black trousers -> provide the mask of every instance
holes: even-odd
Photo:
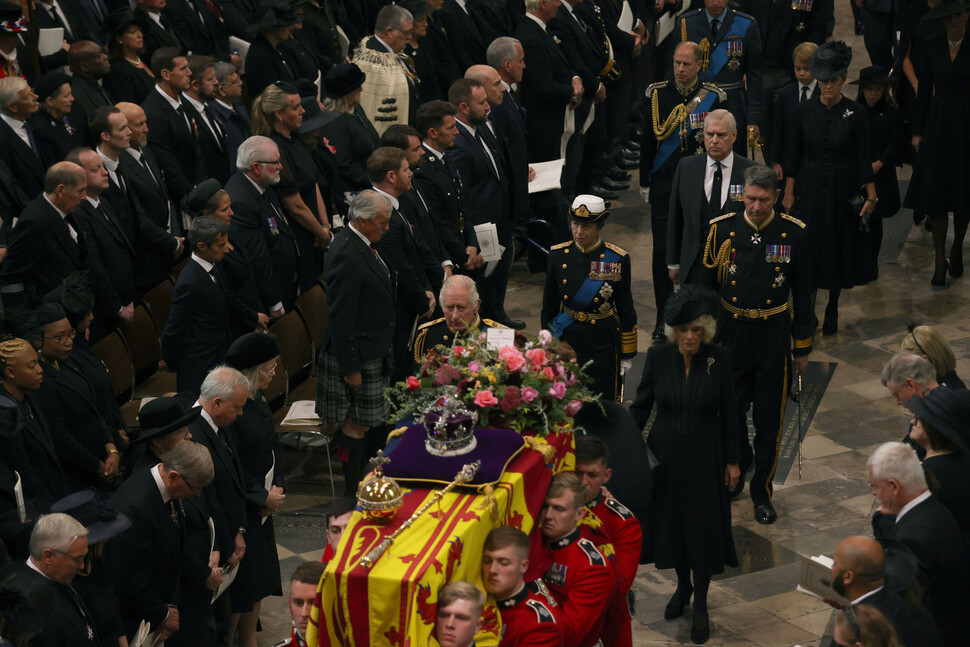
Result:
[[[663,306],[667,299],[674,293],[674,286],[669,274],[666,261],[666,251],[669,201],[669,184],[666,185],[664,195],[658,195],[655,200],[651,194],[651,231],[653,238],[653,244],[651,266],[657,315],[657,326],[663,321]],[[661,189],[661,183],[651,181],[651,192]],[[668,182],[665,178],[660,182]]]
[[[785,408],[790,384],[790,352],[791,338],[788,313],[775,315],[766,320],[734,319],[733,315],[725,313],[720,323],[722,345],[730,349],[738,407],[738,432],[742,450],[742,479],[744,468],[754,463],[755,470],[750,483],[751,498],[756,506],[769,503],[773,492],[772,481],[777,466]],[[753,452],[748,439],[747,415],[749,408],[753,408],[752,415],[755,431]]]
[[[893,67],[893,56],[892,52],[894,39],[893,28],[893,17],[891,12],[882,13],[874,11],[864,6],[860,9],[861,18],[864,25],[864,43],[872,64],[881,66],[888,70]]]

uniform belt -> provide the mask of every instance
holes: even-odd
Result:
[[[740,81],[735,83],[721,84],[717,84],[718,88],[725,91],[732,90],[742,89],[743,85]]]
[[[728,303],[723,298],[720,303],[727,311],[735,315],[735,317],[743,317],[749,319],[766,319],[770,316],[783,313],[787,311],[789,307],[789,302],[777,307],[766,309],[746,309],[738,308]]]
[[[609,307],[607,312],[601,313],[596,313],[578,312],[564,306],[562,310],[576,321],[584,322],[600,320],[611,317],[616,313],[613,307]]]

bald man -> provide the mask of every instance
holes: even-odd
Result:
[[[882,545],[872,538],[861,536],[850,536],[839,543],[833,556],[832,576],[834,589],[854,606],[864,603],[879,609],[895,628],[902,644],[908,647],[937,647],[943,645],[940,633],[932,617],[923,606],[913,612],[894,590],[886,585],[885,570],[885,555]],[[828,601],[834,606],[841,608],[838,604]]]

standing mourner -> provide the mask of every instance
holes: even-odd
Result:
[[[716,271],[721,300],[720,343],[729,349],[737,394],[737,428],[742,451],[742,476],[753,462],[755,468],[750,487],[756,520],[763,524],[772,524],[778,518],[771,503],[772,481],[777,465],[785,406],[790,384],[792,347],[794,343],[795,371],[804,372],[812,345],[814,319],[811,308],[810,255],[813,251],[804,241],[805,224],[793,217],[773,211],[777,196],[777,175],[760,164],[745,171],[743,192],[745,211],[716,217],[711,222],[704,253],[704,266]],[[754,451],[748,441],[747,411],[753,405]],[[731,493],[737,495],[743,487],[743,476]]]
[[[542,327],[551,330],[556,337],[569,343],[575,350],[580,365],[593,361],[587,370],[594,380],[593,389],[607,399],[619,400],[622,390],[622,373],[629,369],[637,350],[636,313],[631,291],[631,263],[629,254],[620,247],[601,240],[600,233],[609,213],[602,198],[589,195],[576,196],[570,211],[572,241],[554,246],[550,251],[541,315]]]
[[[851,57],[851,50],[840,40],[820,46],[812,58],[811,74],[819,82],[819,98],[799,103],[795,127],[787,133],[784,166],[786,180],[783,207],[803,219],[807,225],[808,243],[815,261],[812,277],[812,288],[830,290],[822,329],[823,334],[830,335],[838,331],[838,299],[842,289],[869,283],[878,276],[877,257],[873,255],[870,240],[881,236],[881,221],[872,217],[877,201],[869,150],[868,121],[860,105],[844,97],[842,91]]]
[[[666,619],[679,618],[693,593],[694,601],[691,639],[698,644],[708,639],[707,592],[712,574],[722,573],[725,565],[736,566],[738,562],[731,532],[731,511],[728,490],[740,480],[740,447],[736,424],[736,400],[730,350],[712,343],[716,328],[717,296],[708,288],[688,284],[674,294],[664,308],[664,320],[674,343],[653,346],[649,351],[631,412],[638,427],[642,429],[656,403],[657,415],[647,442],[660,462],[653,498],[653,560],[658,568],[676,568],[678,587],[663,613]],[[693,570],[693,586],[689,577]]]

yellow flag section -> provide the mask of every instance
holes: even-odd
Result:
[[[308,628],[307,643],[314,647],[355,646],[438,647],[433,635],[438,590],[450,580],[468,580],[484,591],[481,576],[482,548],[489,532],[500,525],[514,525],[530,535],[534,550],[541,537],[539,532],[532,534],[552,474],[575,468],[572,433],[551,434],[546,440],[530,441],[527,448],[509,466],[498,481],[477,491],[471,488],[449,492],[401,533],[370,567],[360,565],[363,558],[402,525],[437,492],[433,489],[403,487],[405,502],[388,524],[380,525],[355,512],[320,583]],[[488,597],[484,613],[484,627],[476,637],[476,646],[497,646],[501,635],[501,620],[492,598]]]

